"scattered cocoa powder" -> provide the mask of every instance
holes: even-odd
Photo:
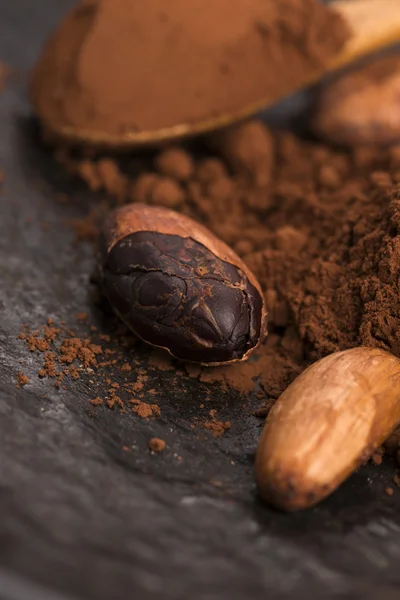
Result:
[[[20,371],[16,374],[17,387],[22,387],[28,384],[30,380],[29,379],[27,376]]]
[[[225,431],[231,428],[231,424],[230,421],[222,421],[216,418],[216,414],[217,410],[213,409],[209,411],[210,419],[206,420],[200,420],[199,423],[200,426],[212,432],[213,437],[216,438],[220,437]]]
[[[102,354],[102,350],[101,346],[94,344],[88,339],[84,340],[74,337],[63,340],[60,350],[59,362],[70,364],[77,360],[81,363],[83,367],[89,367],[97,363],[97,355]]]
[[[121,412],[126,412],[125,404],[121,398],[113,392],[111,392],[109,397],[106,401],[107,407],[110,409],[114,409],[112,408],[117,407],[119,408]]]
[[[134,405],[132,411],[134,412],[142,418],[146,419],[156,417],[161,415],[160,407],[156,404],[151,404],[144,402],[142,402],[136,399],[133,399],[129,401]]]
[[[94,398],[95,399],[90,400],[90,403],[94,406],[99,406],[104,404],[104,400],[102,398],[98,397]]]
[[[79,337],[63,324],[56,328],[51,321],[39,329],[31,332],[28,326],[23,326],[18,338],[22,340],[29,350],[43,356],[43,367],[37,371],[39,378],[49,378],[55,380],[55,386],[59,388],[63,380],[67,386],[74,380],[83,377],[92,377],[91,384],[98,382],[107,388],[106,394],[87,399],[92,408],[104,407],[124,413],[129,409],[142,419],[159,418],[162,410],[155,400],[160,390],[150,387],[151,381],[148,370],[138,366],[134,355],[130,364],[121,360],[121,349],[131,344],[131,335],[122,328],[115,336],[94,331],[88,322],[88,316],[78,312],[76,319],[80,326],[85,325],[90,333],[87,337]],[[218,438],[231,428],[231,422],[218,419],[216,409],[209,409],[207,418],[195,417],[191,425],[192,430],[197,426],[210,431],[214,438]],[[185,377],[184,371],[176,369],[166,355],[156,351],[149,362],[149,367],[163,370],[175,368],[176,377]],[[185,365],[187,371],[191,372],[193,376],[200,377],[202,368],[194,364],[195,373],[189,365]],[[254,385],[252,378],[254,374],[252,369],[245,386],[249,391]],[[115,360],[101,361],[102,355],[115,356]],[[228,384],[225,376],[220,378],[220,382],[228,389]],[[119,344],[119,348],[112,347],[115,343]],[[102,340],[103,346],[96,342]],[[207,394],[205,400],[211,400]],[[132,371],[135,377],[132,381]],[[200,408],[205,408],[203,403]]]
[[[49,131],[57,132],[60,128],[71,127],[95,136],[99,131],[110,137],[145,130],[152,130],[188,122],[193,123],[233,111],[239,111],[254,101],[281,96],[296,88],[310,72],[322,67],[341,49],[349,34],[348,28],[339,15],[316,0],[243,1],[233,3],[229,0],[177,0],[167,4],[162,0],[149,0],[143,4],[123,0],[92,0],[79,3],[64,20],[48,42],[35,68],[32,81],[31,96],[36,111]],[[127,181],[114,168],[114,163],[101,163],[102,177],[106,177],[116,196],[124,195]],[[88,178],[92,189],[98,189],[97,174],[84,162],[82,175]]]
[[[118,332],[116,337],[121,346],[119,350],[104,347],[105,344],[113,344],[116,340],[109,334],[97,333],[97,327],[93,328],[87,324],[88,315],[83,318],[83,313],[77,313],[76,318],[80,325],[85,322],[91,332],[87,337],[80,338],[63,325],[55,328],[51,322],[32,333],[27,326],[23,327],[18,337],[25,342],[26,347],[31,351],[43,354],[43,366],[38,371],[38,377],[55,379],[55,386],[59,389],[63,380],[69,381],[93,374],[94,379],[100,378],[108,386],[106,398],[97,396],[88,401],[94,407],[106,406],[110,410],[117,409],[122,413],[126,412],[128,406],[132,405],[132,411],[144,419],[159,417],[161,413],[160,408],[156,402],[150,403],[144,402],[142,398],[156,397],[157,390],[148,388],[147,383],[149,378],[146,372],[137,366],[134,357],[130,365],[120,360],[122,347],[132,345],[132,337],[129,333],[125,339],[120,326],[116,328]],[[109,356],[117,356],[112,360],[101,362],[100,358],[103,354]],[[120,379],[126,379],[121,383],[115,381],[116,373]],[[106,373],[111,373],[113,379],[107,377]],[[133,370],[135,379],[131,380]],[[104,344],[96,343],[97,339]]]
[[[149,442],[149,448],[152,452],[157,453],[163,452],[166,446],[166,442],[164,440],[157,438],[152,438]]]

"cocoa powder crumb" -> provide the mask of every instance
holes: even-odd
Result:
[[[57,370],[56,361],[56,354],[53,352],[46,352],[44,356],[44,360],[43,367],[40,372],[46,374],[44,375],[50,378],[55,378],[63,375]]]
[[[116,407],[120,408],[120,412],[126,412],[125,404],[121,398],[111,391],[110,397],[106,400],[106,404],[107,406],[110,410]]]
[[[163,440],[159,438],[152,438],[149,442],[149,449],[154,453],[159,453],[163,452],[166,446],[166,442]]]
[[[222,421],[216,418],[216,414],[217,410],[213,409],[209,411],[210,419],[208,420],[204,420],[199,422],[200,426],[207,430],[211,431],[214,438],[218,438],[231,428],[231,421]]]
[[[165,177],[160,177],[152,188],[149,200],[151,204],[154,204],[160,206],[164,206],[168,208],[177,209],[183,202],[185,198],[185,195],[183,190],[176,181],[171,178]]]
[[[43,338],[49,342],[53,342],[56,338],[60,331],[60,329],[55,327],[52,324],[52,322],[49,318],[48,323],[48,325],[43,328]]]
[[[231,127],[224,131],[210,136],[209,144],[216,149],[216,150],[233,170],[241,177],[245,177],[253,185],[260,187],[266,187],[270,182],[274,156],[273,147],[273,138],[261,122],[254,120]]]
[[[394,492],[393,488],[389,487],[386,487],[385,492],[388,496],[393,496]]]
[[[92,343],[88,340],[83,340],[79,338],[70,338],[63,341],[60,348],[60,354],[59,361],[69,364],[76,360],[80,361],[84,367],[89,367],[97,363],[97,355],[101,354],[102,350],[101,346]]]
[[[99,178],[103,188],[107,190],[110,195],[114,196],[117,200],[121,201],[126,197],[128,188],[128,179],[123,175],[115,161],[111,159],[102,159],[97,162],[97,170]]]
[[[95,162],[85,159],[77,163],[73,163],[77,174],[86,181],[88,186],[91,191],[95,192],[103,188],[104,184]],[[68,160],[64,155],[63,160],[68,166]]]
[[[44,352],[48,350],[50,346],[50,343],[45,339],[39,338],[33,335],[31,335],[26,338],[26,344],[28,348],[31,352],[33,352],[37,350],[40,352]]]
[[[25,340],[26,345],[31,352],[39,351],[40,352],[45,352],[49,350],[53,341],[55,340],[59,332],[59,329],[55,327],[54,328],[51,323],[43,327],[42,327],[40,331],[34,332],[29,335],[24,332],[19,333],[19,338]]]
[[[157,171],[166,176],[179,181],[186,181],[190,179],[194,170],[194,162],[191,156],[180,147],[169,147],[161,152],[156,158],[155,165]]]
[[[98,363],[98,367],[99,366],[104,368],[105,367],[116,365],[118,361],[116,359],[112,359],[114,360],[105,361]]]
[[[71,365],[69,369],[69,375],[70,375],[72,379],[76,380],[79,379],[79,371],[75,366]]]
[[[95,398],[90,400],[90,403],[94,406],[100,406],[104,404],[104,400],[102,398],[98,397]]]
[[[150,203],[152,196],[152,191],[159,180],[159,175],[152,173],[141,173],[138,177],[132,184],[130,195],[130,199],[135,202],[144,203]]]
[[[149,404],[145,402],[142,402],[138,400],[131,400],[130,402],[136,404],[132,409],[133,413],[134,412],[140,417],[144,419],[154,418],[160,416],[161,413],[160,408],[157,404]]]
[[[381,455],[377,453],[376,453],[372,455],[372,462],[376,465],[378,466],[382,464],[383,459]]]
[[[22,387],[28,384],[30,380],[29,379],[27,376],[20,371],[16,374],[17,387]]]

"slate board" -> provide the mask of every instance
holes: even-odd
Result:
[[[88,294],[88,276],[93,266],[92,248],[82,245],[74,248],[68,219],[82,217],[95,201],[58,169],[47,151],[38,143],[26,95],[26,82],[30,67],[46,35],[73,2],[69,0],[0,0],[0,58],[18,70],[11,84],[0,97],[0,165],[7,175],[0,201],[0,592],[1,600],[42,600],[73,599],[120,600],[175,599],[206,600],[323,597],[397,599],[400,582],[400,490],[390,499],[383,491],[393,478],[394,466],[388,459],[380,468],[364,466],[332,497],[313,510],[294,515],[283,515],[263,505],[257,496],[253,475],[253,454],[260,431],[260,421],[242,412],[242,398],[213,389],[213,407],[232,421],[232,430],[217,440],[195,437],[189,426],[191,417],[196,416],[205,388],[189,380],[183,389],[170,389],[168,373],[153,373],[152,385],[160,390],[161,419],[147,423],[132,415],[100,410],[95,420],[90,416],[88,399],[93,394],[86,381],[78,381],[70,391],[56,391],[51,381],[37,379],[40,357],[27,353],[17,336],[22,322],[39,327],[48,316],[71,323],[76,312],[87,311],[91,321],[106,331],[107,322]],[[161,456],[149,456],[147,442],[155,434],[167,440],[169,449]],[[32,380],[23,390],[15,387],[15,373],[21,368]],[[64,204],[55,201],[56,193],[69,193],[72,199]],[[130,453],[121,453],[123,443],[133,448]],[[214,478],[223,483],[219,488],[210,483]]]

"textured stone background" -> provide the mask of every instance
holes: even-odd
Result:
[[[107,331],[101,312],[91,305],[87,282],[93,263],[92,250],[85,246],[74,247],[66,220],[82,216],[97,198],[87,198],[82,188],[72,183],[57,169],[48,153],[38,143],[27,100],[26,85],[30,66],[48,32],[73,2],[69,0],[0,0],[0,58],[18,69],[11,86],[0,97],[0,166],[6,170],[6,183],[0,199],[0,596],[1,600],[31,600],[94,599],[98,600],[157,599],[223,600],[229,599],[301,598],[310,594],[346,598],[397,598],[400,581],[400,490],[390,499],[383,493],[395,470],[389,460],[379,468],[368,466],[361,469],[331,498],[315,509],[298,515],[282,515],[259,503],[253,481],[252,456],[261,427],[257,418],[243,417],[239,398],[214,391],[213,407],[233,423],[231,431],[217,441],[196,438],[188,427],[205,390],[189,381],[184,389],[169,389],[168,374],[154,374],[154,387],[161,389],[162,420],[143,422],[132,414],[123,415],[100,410],[94,421],[88,413],[88,397],[94,397],[86,381],[80,380],[71,391],[57,392],[51,383],[36,378],[41,358],[26,352],[17,335],[23,321],[39,327],[48,316],[69,322],[77,312],[88,311],[92,323]],[[153,434],[167,439],[169,450],[159,457],[151,457],[146,444]],[[21,368],[32,380],[23,390],[15,388],[15,373]],[[69,192],[73,199],[65,205],[55,201],[56,192]],[[134,448],[126,457],[120,450],[123,443]],[[213,477],[223,482],[219,489],[209,483]],[[46,232],[40,227],[43,221],[50,225]]]

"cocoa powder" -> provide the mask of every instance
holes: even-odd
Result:
[[[149,447],[150,451],[154,453],[158,453],[163,452],[166,446],[166,442],[163,440],[159,438],[152,438],[149,442]]]
[[[230,421],[222,421],[217,418],[215,409],[209,410],[210,419],[203,420],[199,422],[199,425],[205,429],[211,431],[214,438],[220,437],[225,431],[230,429],[231,425]]]
[[[39,354],[43,358],[42,366],[37,372],[39,379],[52,379],[56,388],[68,388],[74,380],[89,376],[89,384],[93,386],[98,380],[108,391],[104,397],[96,396],[88,400],[92,407],[106,406],[109,410],[116,409],[123,413],[130,410],[142,418],[158,417],[161,413],[159,406],[155,403],[156,391],[146,386],[149,377],[136,363],[134,357],[129,365],[121,360],[122,349],[134,346],[136,341],[124,328],[116,324],[116,338],[121,346],[117,350],[113,346],[114,340],[111,335],[98,332],[97,327],[88,325],[88,314],[81,312],[76,315],[77,322],[82,326],[84,322],[87,326],[87,335],[79,337],[62,323],[56,328],[51,319],[39,329],[32,331],[26,325],[21,328],[19,339],[23,341],[28,351]],[[29,383],[29,379],[19,371],[16,375],[17,384],[21,386]],[[150,397],[154,398],[154,402],[150,404],[142,400]],[[121,385],[116,378],[123,381]]]
[[[29,378],[20,371],[18,373],[17,371],[16,377],[17,387],[22,387],[28,384],[30,380],[29,379]]]
[[[102,133],[111,137],[144,130],[154,130],[182,123],[192,123],[243,109],[250,103],[284,95],[296,88],[311,72],[324,66],[340,49],[349,36],[348,28],[340,16],[317,0],[212,0],[171,0],[166,4],[164,0],[148,0],[144,3],[132,0],[82,0],[63,21],[46,45],[33,73],[31,96],[35,110],[48,130],[57,131],[61,128],[70,127],[89,134]],[[81,165],[94,190],[97,186],[97,177],[89,173],[88,164]],[[116,174],[108,163],[107,177],[115,181]],[[122,195],[126,182],[120,179],[117,184]]]

